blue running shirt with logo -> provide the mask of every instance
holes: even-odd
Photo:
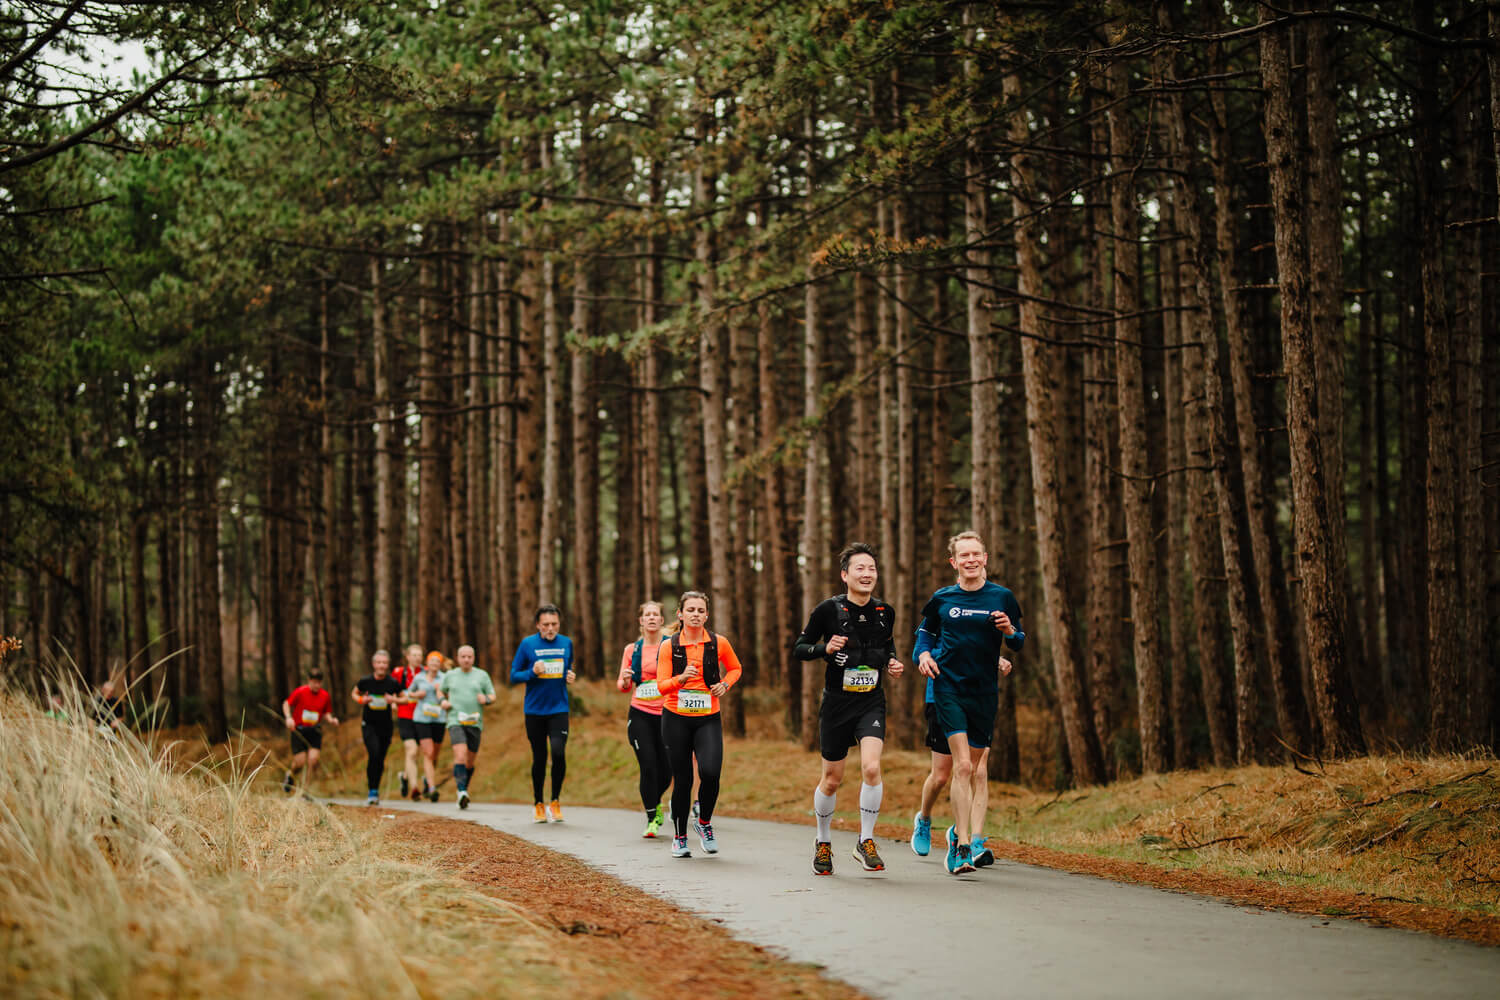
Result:
[[[933,684],[937,687],[978,693],[998,690],[998,662],[1006,649],[1020,651],[1024,641],[1024,633],[1020,631],[1022,615],[1020,606],[1012,591],[988,581],[979,590],[967,591],[956,584],[937,590],[923,608],[913,653],[913,663],[917,662],[923,652],[932,652],[941,672]],[[1007,638],[994,624],[991,615],[997,611],[1005,611],[1017,633]]]

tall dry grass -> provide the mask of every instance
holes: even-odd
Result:
[[[8,997],[275,996],[490,996],[498,982],[512,982],[512,995],[546,991],[559,969],[525,914],[436,874],[419,859],[394,858],[376,835],[360,834],[321,805],[251,792],[255,772],[234,752],[219,764],[182,771],[167,748],[155,752],[130,733],[108,734],[91,723],[88,707],[76,693],[65,698],[66,719],[48,717],[26,698],[0,694],[0,945],[5,963],[0,993]]]

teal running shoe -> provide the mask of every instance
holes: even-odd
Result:
[[[923,817],[920,811],[914,815],[912,834],[910,840],[911,849],[918,857],[925,857],[929,855],[931,847],[931,819]]]
[[[970,845],[962,844],[951,848],[946,863],[947,871],[951,874],[961,874],[975,871],[972,859]]]
[[[971,854],[973,862],[976,868],[992,866],[995,860],[993,853],[986,845],[987,837],[979,836],[973,839],[971,846]]]

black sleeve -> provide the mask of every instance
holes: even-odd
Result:
[[[835,632],[838,618],[836,604],[833,599],[826,599],[814,609],[802,633],[798,638],[792,653],[797,659],[806,661],[823,657],[826,653],[824,640]]]
[[[358,678],[355,685],[355,689],[362,694],[369,694],[373,681],[373,675]]]

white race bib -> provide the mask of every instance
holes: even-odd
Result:
[[[462,712],[457,713],[459,724],[466,726],[474,726],[479,724],[480,720],[480,712],[474,712],[470,713]]]
[[[429,719],[437,719],[441,717],[443,711],[440,705],[430,702],[425,702],[420,705],[420,710],[423,717]]]
[[[660,700],[661,694],[656,680],[642,682],[634,688],[634,698],[643,701],[655,701]]]
[[[712,709],[712,697],[709,692],[696,690],[679,690],[678,695],[678,712],[682,714],[689,714],[696,715],[709,713]]]
[[[536,661],[535,673],[538,678],[547,679],[563,678],[565,671],[564,659],[557,658],[549,658]]]
[[[384,710],[387,706],[387,702],[385,696],[372,696],[367,703],[367,707],[372,710]]]
[[[317,711],[308,709],[302,709],[300,715],[302,726],[314,726],[318,723],[321,713]]]
[[[878,684],[879,674],[877,669],[866,666],[847,667],[843,672],[843,688],[844,692],[866,693],[874,690]]]

